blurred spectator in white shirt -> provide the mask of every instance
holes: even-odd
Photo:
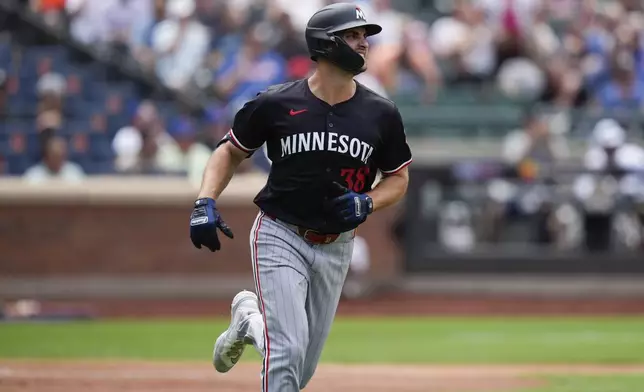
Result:
[[[570,152],[567,141],[563,135],[555,132],[547,118],[543,115],[531,112],[525,118],[523,128],[511,132],[505,137],[502,154],[504,160],[507,164],[514,165],[552,164],[558,161],[569,157]]]
[[[324,0],[308,0],[304,1],[282,0],[275,0],[275,3],[283,10],[288,13],[295,28],[299,31],[304,32],[307,22],[312,15],[321,8],[325,6],[327,2]]]
[[[484,10],[466,1],[455,2],[455,7],[452,15],[439,18],[431,27],[430,42],[431,48],[438,58],[453,63],[455,70],[455,81],[480,81],[489,79],[497,66],[495,34],[485,20]]]
[[[36,85],[36,89],[38,100],[38,111],[39,113],[52,110],[62,112],[64,104],[63,103],[67,89],[67,83],[65,79],[61,74],[54,72],[48,72],[40,77]]]
[[[192,17],[196,7],[194,0],[168,0],[166,11],[166,18],[155,27],[152,36],[152,45],[156,55],[156,71],[161,80],[170,88],[180,90],[187,87],[196,71],[202,66],[210,44],[210,36],[208,30],[199,22]]]
[[[67,160],[67,145],[65,140],[60,137],[50,137],[45,145],[42,161],[28,169],[25,173],[23,177],[28,183],[41,183],[50,180],[58,179],[69,182],[77,182],[81,181],[85,178],[85,174],[82,168],[77,164]]]
[[[144,147],[144,141],[157,146],[167,140],[172,139],[165,131],[161,119],[157,110],[153,103],[149,101],[143,101],[138,107],[131,125],[122,128],[118,130],[112,142],[112,148],[115,155],[115,167],[117,171],[126,173],[134,170],[140,166],[141,152]],[[149,145],[148,152],[153,150]]]
[[[89,45],[105,42],[106,38],[106,13],[107,9],[111,4],[111,0],[107,1],[101,0],[67,0],[65,5],[68,16],[70,20],[70,33],[74,39],[84,44]]]
[[[106,38],[107,42],[114,46],[119,46],[128,52],[137,50],[144,45],[146,35],[154,20],[152,0],[104,0],[108,4],[105,13]]]
[[[369,72],[376,76],[386,90],[391,93],[406,92],[412,90],[425,98],[431,98],[435,89],[441,82],[442,77],[434,56],[430,49],[428,42],[428,26],[422,22],[415,20],[410,16],[392,8],[390,0],[373,0],[364,9],[368,21],[381,25],[384,29],[381,33],[369,39],[370,44],[369,55]]]
[[[157,153],[157,161],[160,169],[168,173],[180,173],[187,174],[190,182],[196,187],[200,185],[204,169],[213,151],[205,145],[197,141],[197,130],[190,120],[180,119],[169,127],[169,133],[173,139],[159,146]]]

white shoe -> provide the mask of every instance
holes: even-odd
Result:
[[[213,362],[214,366],[218,372],[223,373],[227,372],[237,363],[244,351],[247,344],[255,344],[250,332],[250,321],[252,317],[260,313],[259,309],[257,296],[252,292],[244,290],[237,294],[232,301],[231,310],[231,322],[228,329],[219,336],[215,343],[213,353]]]

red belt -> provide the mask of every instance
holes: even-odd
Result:
[[[308,242],[315,244],[329,244],[337,240],[340,234],[325,234],[309,229],[293,225],[296,229],[297,234]],[[276,217],[266,214],[265,215],[269,218],[275,221]]]

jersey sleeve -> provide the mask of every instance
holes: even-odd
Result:
[[[378,168],[384,175],[391,175],[401,170],[409,165],[412,161],[412,155],[411,150],[407,142],[402,118],[397,108],[395,106],[392,112],[389,116],[389,120],[386,127],[383,132],[382,143],[382,147],[383,151],[379,154],[379,158],[377,162]]]
[[[242,151],[251,154],[263,145],[267,138],[268,130],[268,122],[265,96],[260,93],[253,99],[245,103],[243,107],[236,113],[231,130],[228,133],[225,138]]]

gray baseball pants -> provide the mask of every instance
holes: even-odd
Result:
[[[352,256],[355,230],[343,233],[331,244],[311,244],[298,235],[294,226],[269,217],[260,210],[250,234],[250,244],[255,284],[264,324],[263,344],[256,345],[263,348],[262,392],[296,392],[304,388],[313,376],[333,321]]]

